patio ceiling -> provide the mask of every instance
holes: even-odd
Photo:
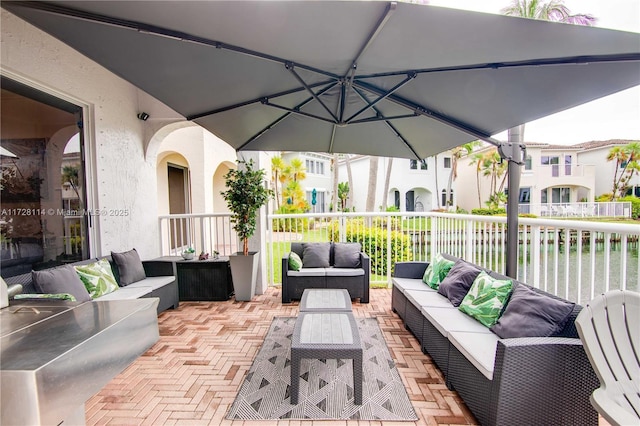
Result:
[[[2,7],[51,34],[205,128],[239,150],[342,152],[422,159],[475,139],[493,141],[490,136],[515,126],[640,84],[640,34],[628,33],[413,4],[372,1],[80,1],[30,2],[2,1]]]

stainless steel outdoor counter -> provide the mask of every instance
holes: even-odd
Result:
[[[84,403],[158,340],[159,336],[156,308],[159,300],[153,297],[133,300],[76,303],[47,300],[18,301],[0,311],[0,359],[1,425],[57,425],[64,421],[75,424],[84,421]]]

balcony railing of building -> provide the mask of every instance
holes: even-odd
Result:
[[[630,202],[575,202],[573,203],[555,203],[533,204],[519,204],[519,214],[532,214],[542,217],[584,218],[611,217],[618,217],[631,218],[632,207]]]
[[[429,260],[434,253],[445,252],[504,274],[506,255],[506,218],[444,213],[404,213],[369,213],[270,215],[267,221],[270,225],[264,234],[267,249],[265,264],[270,285],[279,285],[281,281],[281,258],[289,252],[291,241],[359,241],[371,259],[371,282],[373,286],[389,286],[395,262],[410,260]],[[640,291],[640,261],[639,250],[640,228],[634,224],[618,224],[560,219],[520,218],[518,255],[519,259],[518,280],[582,304],[603,292],[619,288]],[[211,215],[173,215],[160,217],[163,254],[179,255],[183,247],[193,246],[197,252],[217,250],[223,256],[237,251],[237,239],[231,227],[228,214]]]
[[[550,165],[540,165],[535,168],[535,172],[532,170],[524,170],[522,175],[530,175],[535,174],[540,179],[545,179],[559,177],[578,177],[593,176],[595,173],[595,165],[590,165],[552,164]]]

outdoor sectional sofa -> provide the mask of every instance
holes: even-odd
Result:
[[[589,402],[589,396],[599,385],[580,340],[574,322],[582,307],[560,298],[512,279],[513,290],[498,321],[506,317],[506,311],[517,312],[520,301],[514,303],[517,286],[525,286],[518,290],[518,294],[528,294],[545,302],[564,304],[566,318],[558,323],[556,328],[551,328],[546,337],[527,337],[501,338],[474,318],[454,307],[449,299],[423,282],[424,273],[428,266],[427,262],[402,262],[395,265],[392,294],[392,308],[403,320],[407,329],[411,331],[419,341],[423,352],[430,355],[444,375],[447,387],[457,392],[482,425],[598,425],[598,415]],[[443,258],[460,263],[463,267],[476,268],[499,280],[511,279],[454,257],[443,254]],[[534,325],[535,320],[520,314],[516,331],[526,335],[526,328]],[[529,308],[538,311],[537,306],[529,304]],[[449,280],[449,285],[457,276]]]
[[[369,303],[370,269],[370,258],[362,251],[359,243],[295,243],[291,244],[291,252],[282,258],[282,303],[290,303],[292,299],[300,299],[305,288],[321,288],[346,289],[352,299],[359,298],[361,303]],[[291,266],[289,259],[291,253],[295,253],[302,262],[302,267],[295,271]]]
[[[90,265],[101,260],[107,260],[118,285],[116,290],[92,299],[98,301],[122,300],[154,297],[159,299],[157,310],[158,314],[170,308],[176,309],[179,304],[179,295],[174,263],[150,260],[141,262],[134,248],[130,251],[100,258],[95,258],[37,271],[36,273],[50,273],[49,279],[59,280],[59,284],[55,284],[47,293],[66,293],[65,290],[74,277],[65,274],[74,274],[73,267]],[[39,290],[33,280],[34,271],[4,279],[13,294],[20,293],[16,298],[29,298],[30,294],[36,295],[43,292]],[[120,256],[120,268],[112,256]],[[131,267],[124,270],[124,266],[132,266],[137,273],[131,274]],[[140,270],[140,262],[144,271]]]

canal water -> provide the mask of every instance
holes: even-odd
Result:
[[[548,246],[545,260],[545,248],[541,247],[539,275],[538,283],[534,283],[534,271],[531,265],[531,253],[527,253],[527,266],[521,251],[519,258],[519,264],[518,275],[520,280],[528,284],[583,304],[592,299],[593,295],[601,294],[608,290],[625,288],[630,290],[639,291],[638,246],[637,242],[627,244],[626,263],[622,258],[623,251],[620,243],[611,243],[608,252],[608,259],[605,250],[605,244],[595,244],[595,267],[592,266],[592,257],[590,245],[583,245],[580,256],[576,245],[570,245],[568,254],[566,246],[559,247],[557,253],[553,246]],[[627,273],[623,282],[622,275],[623,267]]]

